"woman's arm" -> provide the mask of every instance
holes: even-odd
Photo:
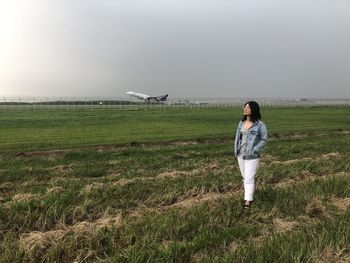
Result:
[[[262,151],[268,140],[268,138],[267,129],[265,124],[261,122],[260,127],[260,139],[258,143],[254,146],[253,151],[259,153]]]
[[[236,130],[234,145],[234,154],[237,158],[237,153],[239,140],[240,134],[240,129],[242,121],[240,121]]]

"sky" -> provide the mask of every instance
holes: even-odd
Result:
[[[172,97],[238,98],[242,97],[293,98],[350,98],[350,1],[346,0],[117,0],[0,0],[0,96],[103,96],[126,97],[125,92],[131,90],[155,96],[167,93]]]

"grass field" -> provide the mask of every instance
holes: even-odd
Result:
[[[235,108],[217,109],[114,111],[28,112],[0,112],[0,262],[250,262],[350,262],[350,108],[296,108],[262,109],[263,121],[267,124],[270,140],[262,156],[256,183],[255,201],[250,212],[242,212],[241,203],[243,194],[241,178],[236,161],[232,155],[233,134],[242,110]]]

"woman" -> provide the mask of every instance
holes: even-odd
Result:
[[[238,160],[239,167],[243,178],[244,186],[244,208],[250,208],[252,201],[253,203],[254,185],[254,178],[258,168],[260,154],[268,140],[266,125],[261,121],[261,117],[259,105],[254,101],[249,101],[244,104],[243,111],[243,116],[238,126],[236,133],[234,147],[234,153]]]

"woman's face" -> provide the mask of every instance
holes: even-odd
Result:
[[[251,110],[248,102],[243,108],[243,115],[246,116],[251,116]]]

